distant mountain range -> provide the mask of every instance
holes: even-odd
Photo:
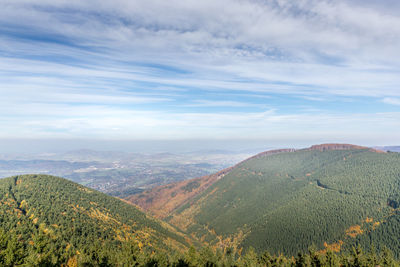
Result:
[[[378,146],[374,148],[382,150],[386,151],[395,152],[400,152],[400,146]]]

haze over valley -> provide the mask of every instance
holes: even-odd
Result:
[[[213,173],[230,166],[252,155],[248,152],[221,151],[223,150],[189,152],[182,154],[164,153],[146,154],[110,151],[78,150],[62,153],[18,154],[6,154],[0,155],[0,178],[16,175],[38,173],[61,176],[73,181],[108,194],[121,197],[127,194],[131,194],[155,186],[197,177]]]

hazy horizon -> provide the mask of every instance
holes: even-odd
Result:
[[[202,139],[194,140],[120,140],[59,139],[0,139],[0,154],[47,153],[61,153],[87,149],[97,151],[115,151],[139,153],[160,153],[164,152],[173,153],[182,153],[208,151],[218,151],[218,150],[234,152],[243,152],[256,153],[272,149],[287,148],[305,148],[315,144],[332,143],[345,143],[370,147],[383,146],[395,146],[399,144],[386,142],[374,143],[346,142],[346,140],[341,140],[337,139],[331,140],[319,140],[319,142],[315,142],[308,140],[249,140],[242,139],[232,140],[217,140],[219,139],[209,140]]]
[[[400,4],[396,1],[316,1],[250,1],[223,0],[219,1],[134,1],[118,0],[110,2],[84,1],[20,1],[4,0],[0,12],[0,135],[3,150],[54,150],[68,147],[110,149],[113,143],[117,149],[190,150],[231,147],[235,149],[248,149],[268,147],[300,147],[329,142],[352,143],[365,146],[400,144],[400,49]]]

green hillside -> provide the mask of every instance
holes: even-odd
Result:
[[[400,264],[384,246],[390,247],[395,254],[399,254],[399,190],[400,158],[398,153],[379,154],[365,150],[349,150],[345,151],[305,151],[257,156],[238,165],[229,173],[218,178],[214,184],[168,218],[173,223],[184,222],[187,232],[197,236],[205,243],[209,242],[216,246],[197,246],[189,248],[190,244],[198,245],[197,239],[183,234],[165,223],[152,218],[125,202],[61,178],[44,175],[22,175],[0,180],[0,266],[219,266],[396,266]],[[377,250],[350,247],[357,243],[368,247],[371,241],[377,246]],[[323,242],[327,242],[327,250],[317,251],[324,248]],[[339,245],[342,253],[334,254]],[[317,247],[309,248],[313,242]]]
[[[47,266],[52,264],[56,266],[69,262],[72,267],[76,261],[82,265],[86,262],[106,265],[107,262],[117,262],[122,266],[129,266],[135,262],[134,251],[145,252],[150,252],[154,250],[169,252],[183,250],[189,246],[183,235],[176,231],[165,223],[151,218],[143,213],[133,206],[122,201],[64,179],[45,175],[23,175],[0,180],[0,266],[11,266],[21,264],[32,266],[42,265]]]
[[[343,150],[317,149],[301,150],[270,155],[260,155],[243,162],[203,192],[169,216],[167,220],[205,241],[218,246],[237,246],[246,248],[253,247],[260,252],[267,250],[272,253],[282,252],[294,256],[299,251],[306,251],[313,243],[319,251],[329,248],[335,251],[345,250],[356,244],[366,247],[373,245],[380,250],[385,244],[399,256],[400,250],[400,153],[379,153],[371,149],[350,148]]]

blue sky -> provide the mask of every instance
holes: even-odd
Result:
[[[328,142],[347,142],[369,145],[400,144],[400,6],[397,1],[316,1],[311,0],[289,1],[277,0],[163,1],[159,0],[131,1],[1,0],[0,7],[0,139],[15,139],[177,140],[200,139],[264,140],[273,146]]]

